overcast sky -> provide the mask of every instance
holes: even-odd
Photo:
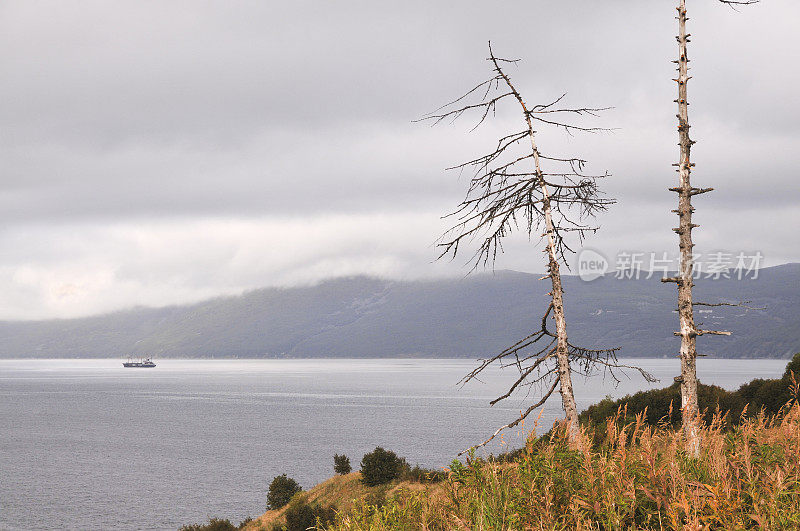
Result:
[[[614,133],[573,137],[542,128],[538,140],[542,151],[587,157],[591,170],[614,174],[602,186],[619,203],[597,220],[602,229],[584,244],[613,257],[619,250],[672,251],[676,246],[674,204],[676,146],[673,63],[677,51],[674,1],[592,1],[416,2],[74,1],[3,1],[0,10],[0,319],[75,317],[134,306],[177,304],[258,287],[302,284],[333,276],[364,274],[407,279],[466,274],[465,259],[435,264],[435,241],[446,224],[439,218],[457,205],[465,189],[464,178],[443,168],[490,149],[497,134],[521,128],[506,114],[472,134],[469,120],[435,128],[411,122],[487,77],[487,40],[500,55],[524,59],[509,71],[529,102],[546,102],[566,91],[571,105],[614,106],[597,124],[618,129]],[[718,189],[696,199],[697,250],[761,251],[768,266],[800,260],[798,157],[800,145],[800,1],[768,0],[736,12],[712,0],[690,0],[690,93],[695,185]],[[523,238],[511,241],[495,267],[542,272],[542,253]]]

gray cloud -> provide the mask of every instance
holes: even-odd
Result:
[[[676,52],[674,10],[670,3],[612,2],[336,2],[6,2],[0,5],[0,189],[2,318],[70,316],[140,304],[168,304],[265,285],[307,282],[330,275],[362,272],[407,277],[458,273],[458,265],[433,264],[432,242],[445,225],[437,217],[453,208],[463,193],[465,179],[441,169],[490,148],[495,135],[516,119],[501,112],[486,128],[468,135],[468,122],[431,128],[410,122],[487,76],[486,41],[491,38],[498,53],[524,59],[512,73],[530,101],[548,101],[566,91],[572,103],[614,107],[599,123],[619,130],[609,134],[571,137],[543,129],[539,141],[544,151],[585,155],[595,171],[612,171],[605,190],[620,203],[598,221],[604,228],[589,244],[611,254],[620,249],[671,249],[672,163],[677,156],[671,60]],[[770,263],[800,259],[794,227],[798,225],[795,153],[799,141],[800,44],[794,26],[800,7],[794,0],[777,0],[734,11],[709,0],[691,6],[692,55],[691,112],[698,184],[719,190],[698,200],[699,246],[763,249]],[[539,270],[540,254],[522,238],[512,241],[498,267]]]

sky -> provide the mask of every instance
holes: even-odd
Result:
[[[0,318],[7,320],[81,317],[130,307],[181,304],[262,287],[305,285],[330,277],[365,274],[401,280],[467,275],[468,252],[452,261],[437,261],[436,240],[449,225],[442,218],[462,200],[468,177],[444,169],[490,150],[498,137],[521,128],[518,114],[503,111],[475,132],[469,117],[435,127],[413,121],[488,77],[487,41],[500,56],[523,59],[508,71],[529,103],[545,103],[566,92],[569,105],[613,108],[592,123],[614,131],[572,136],[542,126],[536,134],[542,152],[586,158],[593,173],[610,172],[601,188],[618,203],[595,220],[601,229],[581,244],[613,259],[622,251],[675,251],[675,201],[677,147],[674,60],[677,50],[674,2],[588,1],[421,2],[199,1],[61,1],[5,0],[0,5]],[[770,0],[734,10],[713,0],[689,1],[691,76],[689,91],[695,185],[717,190],[695,198],[696,251],[761,252],[766,266],[800,261],[800,196],[796,159],[800,142],[800,1]],[[537,242],[520,233],[510,238],[494,268],[541,273],[543,256]]]

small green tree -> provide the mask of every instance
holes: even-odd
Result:
[[[344,475],[350,473],[352,469],[351,464],[349,458],[345,455],[334,454],[334,470],[336,474]]]
[[[278,509],[286,505],[294,495],[302,491],[302,488],[296,480],[289,478],[285,473],[274,478],[269,487],[267,499],[267,510],[273,510]]]
[[[399,458],[394,452],[385,450],[381,447],[376,447],[375,450],[364,455],[361,461],[362,482],[368,486],[374,486],[384,484],[400,476],[404,462],[403,459]]]

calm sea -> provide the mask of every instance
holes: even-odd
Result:
[[[413,464],[435,467],[446,466],[460,451],[488,436],[495,428],[511,420],[525,404],[524,395],[489,408],[488,401],[502,392],[515,373],[496,369],[477,382],[459,389],[457,382],[475,363],[458,360],[232,360],[228,361],[158,360],[156,369],[123,369],[120,360],[0,360],[0,529],[176,529],[184,524],[205,521],[212,515],[236,522],[265,511],[267,486],[273,477],[284,472],[307,488],[333,475],[333,453],[345,453],[356,470],[362,454],[379,446],[393,450]],[[787,361],[701,359],[698,366],[702,381],[733,389],[749,379],[779,377]],[[575,382],[581,408],[608,396],[621,396],[648,386],[634,373],[617,385],[600,377]],[[630,360],[654,373],[665,387],[679,371],[677,360]],[[547,404],[540,424],[545,431],[559,414],[558,396]],[[505,444],[520,446],[523,435],[514,431],[504,437]]]

